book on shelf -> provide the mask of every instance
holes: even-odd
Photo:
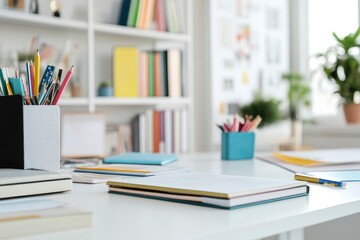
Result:
[[[113,73],[114,95],[118,97],[171,97],[178,98],[184,96],[184,81],[182,75],[182,54],[180,49],[171,49],[164,51],[151,51],[141,50],[135,47],[115,47],[113,54]]]
[[[135,116],[131,122],[132,147],[132,151],[137,152],[171,153],[184,153],[188,151],[187,140],[187,111],[183,109],[181,110],[168,110],[160,111],[148,110],[146,113]],[[119,137],[120,138],[126,138],[124,137]],[[119,152],[123,153],[124,151]]]
[[[272,179],[249,177],[190,172],[180,173],[157,176],[146,178],[140,178],[122,179],[115,181],[110,181],[107,183],[109,187],[109,193],[113,193],[162,200],[226,209],[233,209],[240,208],[299,197],[308,195],[309,187],[303,182],[288,180]]]
[[[184,4],[182,0],[123,0],[121,6],[120,12],[119,13],[118,24],[124,26],[135,27],[141,29],[145,29],[171,32],[178,33],[184,32],[184,18],[182,17],[184,8]]]
[[[113,78],[114,92],[114,96],[119,97],[139,97],[138,90],[138,73],[139,51],[137,48],[125,47],[116,47],[113,52]]]
[[[0,199],[36,195],[52,193],[68,191],[72,190],[72,183],[71,176],[61,173],[56,173],[37,170],[4,169],[0,169]]]
[[[28,236],[34,234],[40,234],[66,230],[72,230],[74,229],[91,227],[91,213],[70,207],[64,206],[64,203],[49,199],[41,198],[22,198],[20,199],[4,200],[0,202],[0,238],[2,239],[13,238],[23,236]]]

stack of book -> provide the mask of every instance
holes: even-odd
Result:
[[[176,110],[154,111],[150,110],[143,114],[140,114],[134,117],[131,123],[132,151],[137,152],[171,153],[183,153],[187,152],[187,110]]]
[[[183,31],[182,22],[179,18],[181,17],[180,10],[181,10],[179,2],[174,0],[123,0],[121,7],[119,18],[118,25],[140,28],[141,29],[155,29],[159,31],[165,31],[174,32],[178,33]]]
[[[141,51],[137,48],[133,47],[115,47],[113,54],[113,73],[114,95],[117,97],[178,97],[185,95],[182,91],[182,76],[181,51],[178,49],[172,49],[165,51]]]
[[[271,179],[237,176],[209,174],[205,173],[188,172],[184,173],[179,173],[156,176],[145,178],[131,178],[108,182],[109,189],[109,193],[113,193],[162,200],[226,209],[233,209],[240,208],[299,197],[308,195],[309,187],[303,182],[289,180]]]

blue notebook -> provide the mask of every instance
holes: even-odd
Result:
[[[314,172],[306,172],[306,174],[320,178],[337,181],[344,182],[353,182],[360,181],[360,170],[349,170],[347,171],[334,171]]]
[[[174,154],[168,154],[146,153],[139,153],[134,152],[130,153],[127,153],[110,157],[106,158],[105,158],[103,162],[107,164],[133,164],[152,165],[164,165],[177,161],[177,156]]]

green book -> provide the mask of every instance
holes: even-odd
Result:
[[[149,52],[149,67],[148,71],[149,77],[148,76],[149,82],[149,95],[147,96],[151,97],[155,95],[154,92],[154,54],[153,52]]]
[[[129,9],[129,14],[127,22],[127,26],[134,27],[136,27],[137,18],[138,16],[138,12],[139,4],[140,0],[131,0],[130,11]]]

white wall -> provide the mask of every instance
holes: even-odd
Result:
[[[209,129],[210,113],[210,98],[209,94],[211,90],[209,86],[209,70],[206,66],[210,66],[209,61],[209,54],[211,54],[211,49],[209,52],[209,42],[206,36],[209,36],[209,22],[210,16],[208,16],[209,4],[209,0],[196,0],[194,3],[194,53],[195,57],[194,72],[195,79],[194,83],[195,117],[195,131],[196,136],[195,143],[195,149],[198,151],[206,151],[211,150],[209,139],[210,133]],[[308,25],[307,16],[303,14],[307,7],[307,0],[289,0],[290,22],[290,70],[299,72],[305,74],[308,70],[308,47],[306,26]],[[333,240],[337,239],[348,240],[360,239],[360,228],[356,228],[356,224],[360,222],[360,214],[356,214],[351,216],[317,225],[305,229],[305,240],[311,240],[326,239]],[[268,239],[277,239],[274,237]]]

